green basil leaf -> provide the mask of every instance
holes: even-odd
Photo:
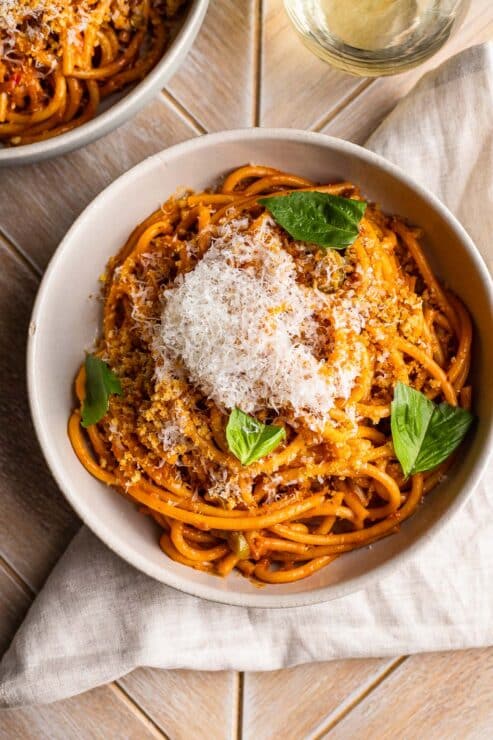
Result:
[[[109,396],[112,394],[122,395],[122,390],[120,380],[110,369],[106,363],[94,355],[88,354],[85,361],[86,382],[85,383],[85,397],[82,408],[82,418],[81,423],[83,427],[87,427],[96,423],[102,419],[108,411],[109,401]]]
[[[459,407],[453,407],[446,403],[436,405],[428,427],[426,437],[414,464],[413,472],[424,472],[434,468],[449,457],[462,441],[473,421],[473,417],[470,412]]]
[[[351,199],[320,192],[311,191],[291,192],[285,196],[264,197],[258,199],[258,203],[266,207],[276,222],[286,230],[293,238],[315,244],[324,248],[343,249],[353,244],[358,235],[358,227],[367,206],[366,202]]]
[[[274,450],[286,436],[284,428],[273,425],[265,425],[253,417],[236,408],[231,411],[226,430],[226,437],[229,449],[240,461],[244,465],[248,465]]]
[[[394,450],[406,477],[413,474],[433,469],[449,457],[462,441],[474,418],[467,410],[444,403],[435,404],[423,394],[399,381],[395,387],[394,396],[391,406],[391,428]]]
[[[394,391],[394,398],[391,405],[391,428],[394,450],[406,476],[411,474],[426,434],[434,409],[434,404],[421,393],[403,383],[398,382]]]

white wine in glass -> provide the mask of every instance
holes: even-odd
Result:
[[[470,0],[284,0],[287,13],[305,44],[317,55],[335,66],[353,74],[365,76],[377,76],[397,73],[418,65],[438,51],[448,39],[455,28],[459,26],[470,4]]]

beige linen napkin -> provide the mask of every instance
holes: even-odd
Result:
[[[113,680],[139,666],[203,669],[269,670],[305,662],[347,657],[392,656],[404,653],[483,646],[493,643],[493,473],[489,474],[457,517],[418,554],[382,582],[342,599],[315,606],[278,610],[261,610],[225,606],[185,595],[141,574],[114,554],[83,527],[54,570],[31,609],[0,666],[0,705],[11,706],[53,701]],[[493,258],[493,46],[472,48],[425,77],[371,137],[368,146],[396,163],[436,193],[462,221],[491,265]]]

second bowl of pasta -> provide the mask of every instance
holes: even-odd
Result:
[[[162,88],[181,63],[192,45],[207,10],[208,0],[134,0],[130,2],[115,0],[80,1],[46,0],[35,2],[22,0],[3,5],[0,20],[0,166],[29,163],[59,155],[85,145],[106,134],[130,118],[155,94]]]

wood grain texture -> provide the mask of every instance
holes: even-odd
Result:
[[[2,513],[0,517],[0,553],[33,589],[39,587],[79,526],[76,517],[57,488],[42,457],[31,423],[26,394],[25,365],[25,347],[31,308],[38,282],[29,271],[8,252],[4,244],[0,243],[0,378],[0,415],[3,421],[0,425],[0,500]]]
[[[59,242],[75,219],[94,197],[120,175],[145,158],[171,145],[193,137],[197,131],[162,98],[158,98],[149,105],[135,118],[111,134],[82,149],[59,158],[29,166],[0,170],[0,229],[25,251],[36,264],[44,268]]]
[[[282,0],[263,0],[263,13],[261,59],[260,122],[261,126],[283,126],[295,128],[310,128],[326,118],[330,111],[340,108],[353,95],[367,83],[360,79],[338,71],[321,61],[305,48],[293,29],[285,13]]]
[[[325,124],[321,130],[326,133],[363,144],[398,102],[416,83],[426,72],[439,66],[443,61],[471,45],[481,43],[493,38],[493,3],[489,0],[473,0],[463,25],[459,32],[433,57],[424,64],[406,73],[394,76],[376,79],[353,100]]]
[[[139,711],[121,700],[119,696],[112,687],[108,686],[96,689],[70,699],[47,705],[2,711],[0,715],[0,740],[11,740],[146,740],[153,738],[164,738],[163,734],[141,716]]]
[[[245,675],[244,682],[243,715],[243,732],[244,740],[276,740],[280,738],[307,737],[320,723],[322,718],[334,710],[347,696],[369,680],[375,679],[390,661],[376,660],[346,660],[302,665],[294,668],[264,673],[250,673]]]
[[[236,735],[236,728],[238,711],[237,702],[237,677],[231,672],[163,671],[155,669],[139,669],[118,682],[155,723],[173,740],[200,740],[207,738],[218,740],[229,740]]]
[[[249,126],[254,123],[255,93],[255,74],[254,67],[257,0],[223,0],[211,2],[203,25],[194,45],[185,62],[166,88],[207,131],[212,131]]]
[[[21,620],[25,615],[31,602],[31,597],[26,588],[22,586],[0,562],[0,656],[6,650]],[[1,726],[1,713],[0,715],[0,728]]]
[[[419,737],[428,740],[487,740],[493,736],[493,703],[491,699],[493,684],[493,648],[451,653],[438,653],[411,657],[398,668],[346,717],[323,736],[332,740],[346,740],[363,736],[366,740],[414,740]]]

